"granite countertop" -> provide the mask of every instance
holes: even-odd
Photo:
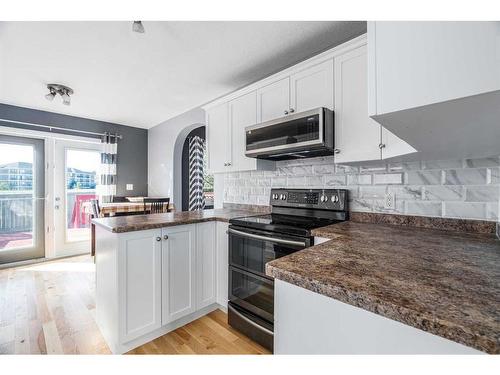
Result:
[[[92,223],[100,226],[114,233],[119,233],[143,230],[159,228],[171,226],[211,221],[219,221],[228,222],[230,219],[244,216],[257,215],[258,213],[247,210],[223,209],[213,209],[211,210],[189,211],[184,211],[168,213],[141,215],[119,216],[92,219]]]
[[[341,301],[488,353],[500,354],[500,242],[491,234],[464,233],[381,224],[360,223],[349,221],[317,229],[312,233],[316,236],[331,238],[328,242],[308,248],[268,263],[265,270],[268,275]]]

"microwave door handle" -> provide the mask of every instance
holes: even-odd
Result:
[[[255,234],[251,233],[248,233],[232,229],[228,229],[227,233],[229,234],[233,234],[245,237],[273,242],[283,244],[299,246],[306,246],[306,242],[295,241],[269,237]]]

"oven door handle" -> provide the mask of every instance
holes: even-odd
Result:
[[[302,246],[306,247],[307,245],[305,242],[295,241],[276,238],[266,237],[268,236],[259,235],[251,233],[244,232],[232,229],[228,229],[227,233],[229,234],[233,234],[254,239],[256,239],[273,242],[283,244],[291,245]]]
[[[245,316],[234,308],[232,306],[228,305],[228,309],[249,324],[258,329],[264,332],[269,335],[274,336],[274,335],[273,331],[261,326]]]

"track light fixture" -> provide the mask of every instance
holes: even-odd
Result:
[[[144,27],[142,23],[142,21],[133,21],[133,25],[132,29],[134,32],[141,33],[145,33],[145,31]]]
[[[48,83],[47,88],[49,91],[49,93],[45,95],[45,98],[50,101],[53,101],[54,97],[58,94],[61,96],[63,104],[69,106],[71,103],[71,99],[70,95],[73,95],[74,91],[70,88],[66,86],[58,84],[49,84]]]

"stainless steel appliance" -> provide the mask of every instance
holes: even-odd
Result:
[[[246,149],[245,156],[250,157],[273,160],[279,160],[334,155],[334,116],[332,111],[326,108],[317,108],[317,109],[306,111],[258,124],[245,128],[246,136]]]
[[[262,345],[272,350],[273,346],[274,298],[274,280],[265,275],[265,263],[293,253],[313,245],[314,241],[311,231],[316,228],[348,220],[347,199],[347,191],[339,189],[272,189],[271,196],[272,214],[251,216],[231,219],[228,230],[229,240],[229,292],[228,315],[229,324]]]

